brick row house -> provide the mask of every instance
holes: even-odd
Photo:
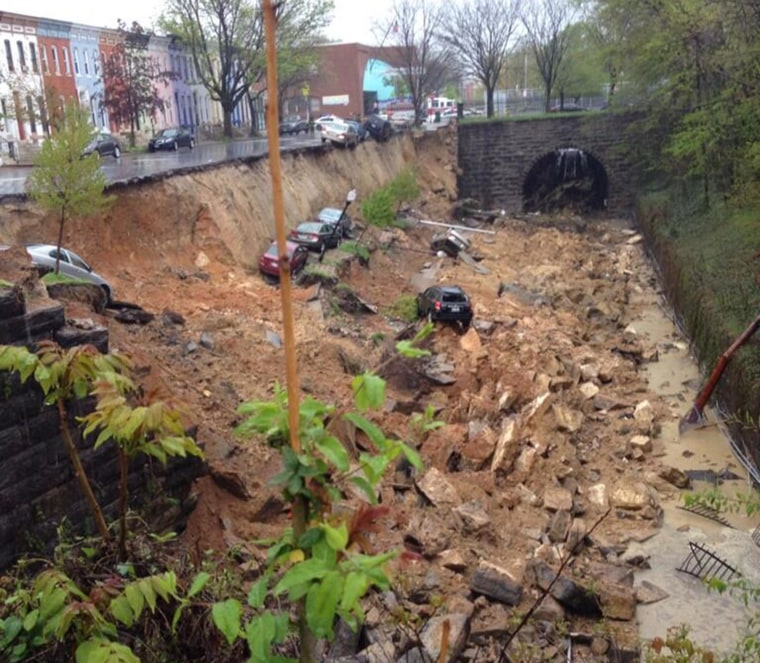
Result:
[[[4,148],[11,141],[35,143],[49,134],[51,117],[69,101],[75,99],[90,112],[91,124],[97,129],[116,133],[127,128],[114,125],[102,103],[104,86],[103,75],[104,63],[122,38],[117,30],[89,26],[68,22],[27,16],[0,11],[0,139]],[[167,126],[183,125],[196,129],[221,124],[221,110],[195,75],[192,58],[170,37],[151,35],[147,51],[163,71],[173,73],[165,81],[156,83],[157,92],[166,107],[154,117],[143,118],[141,129],[148,135]]]
[[[93,128],[118,133],[129,128],[115,125],[103,106],[105,64],[122,38],[117,30],[0,11],[0,151],[7,150],[8,142],[35,143],[50,134],[50,119],[72,98],[89,110]],[[395,93],[390,81],[398,74],[394,63],[398,53],[393,49],[352,43],[320,45],[317,50],[318,60],[306,81],[296,83],[282,95],[281,115],[313,118],[325,113],[334,113],[343,117],[359,117],[383,107],[394,98]],[[172,72],[166,79],[156,83],[156,91],[166,106],[154,116],[144,118],[140,128],[145,137],[165,127],[183,125],[202,135],[219,135],[223,117],[220,104],[212,99],[196,74],[192,58],[173,36],[150,35],[146,50],[163,72]],[[251,126],[251,108],[244,98],[233,111],[232,124],[245,134]],[[255,127],[260,130],[264,127],[264,95],[259,95],[255,109]]]

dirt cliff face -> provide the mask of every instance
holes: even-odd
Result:
[[[627,579],[612,569],[631,542],[644,540],[657,532],[661,497],[676,494],[656,458],[658,423],[669,407],[646,389],[638,367],[658,354],[627,326],[636,314],[630,295],[656,282],[636,236],[623,220],[498,219],[483,234],[470,233],[476,264],[430,254],[431,228],[414,222],[408,230],[367,230],[362,240],[372,251],[368,267],[333,250],[325,260],[337,268],[342,283],[379,312],[346,313],[329,287],[298,287],[293,294],[300,390],[344,410],[351,408],[350,376],[385,362],[404,323],[394,318],[393,304],[429,283],[460,284],[473,298],[476,321],[467,333],[440,324],[428,346],[437,362],[413,367],[392,363],[383,371],[390,387],[387,407],[374,418],[387,434],[412,440],[408,417],[431,403],[447,426],[417,440],[427,471],[413,478],[400,473],[383,489],[383,501],[392,506],[392,516],[376,541],[379,549],[404,546],[421,554],[420,568],[404,571],[406,584],[446,598],[448,609],[463,613],[477,646],[498,648],[513,609],[498,599],[472,601],[506,576],[523,612],[546,582],[546,563],[555,567],[579,541],[582,552],[572,570],[578,596],[601,584],[604,595],[591,613],[609,618],[605,628],[625,641],[633,637],[636,596]],[[185,404],[206,451],[212,474],[198,483],[199,502],[183,539],[200,554],[210,548],[221,551],[278,533],[287,521],[268,481],[279,471],[279,455],[260,441],[243,441],[233,435],[241,401],[269,398],[274,381],[284,381],[280,292],[255,273],[255,260],[272,235],[271,193],[266,162],[232,165],[122,190],[114,207],[101,218],[71,222],[65,243],[86,256],[115,286],[118,298],[135,302],[156,315],[147,325],[121,325],[110,312],[99,318],[110,326],[111,346],[131,352],[143,379],[163,381]],[[356,187],[361,197],[391,178],[407,162],[416,166],[423,192],[407,216],[448,222],[455,193],[452,137],[443,132],[416,143],[407,137],[384,144],[366,143],[353,152],[289,155],[284,159],[286,209],[290,225],[327,204],[339,206],[349,188]],[[22,205],[0,229],[1,243],[51,237],[55,224]],[[546,604],[542,619],[569,619],[573,627],[591,629],[565,594]],[[69,317],[97,317],[76,303],[66,309]],[[337,431],[348,446],[356,442],[350,431]],[[408,610],[424,613],[424,608],[410,603]],[[601,518],[592,538],[585,534]]]

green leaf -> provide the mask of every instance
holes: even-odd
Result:
[[[128,627],[132,626],[134,622],[134,615],[129,602],[125,596],[118,596],[110,602],[110,611],[116,619]]]
[[[357,486],[367,497],[371,504],[376,504],[378,500],[377,492],[373,485],[364,477],[358,476],[350,477],[350,482]]]
[[[432,355],[430,351],[414,347],[411,341],[405,340],[397,342],[396,349],[400,354],[408,358],[419,358]]]
[[[341,442],[336,438],[331,436],[327,436],[316,442],[315,446],[339,471],[344,472],[349,469],[349,456]]]
[[[378,450],[383,451],[386,446],[386,438],[382,430],[376,425],[361,415],[351,412],[345,414],[343,418],[351,423],[366,434],[370,440]]]
[[[212,606],[212,618],[214,623],[225,637],[229,645],[233,644],[239,636],[241,627],[242,607],[241,603],[235,599],[228,599],[224,601],[216,603]]]
[[[366,372],[361,375],[354,377],[351,384],[354,393],[356,406],[361,411],[372,409],[378,410],[383,404],[385,400],[385,392],[386,382],[382,378],[369,372]]]
[[[139,588],[132,583],[125,588],[124,595],[135,618],[139,618],[143,610],[145,603],[145,598]]]
[[[365,595],[371,584],[371,580],[365,573],[358,571],[352,571],[346,575],[343,591],[340,600],[340,610],[347,612],[352,612],[355,608],[361,598]]]
[[[255,582],[251,587],[248,594],[248,605],[253,608],[262,608],[268,592],[270,579],[268,575],[265,575]]]
[[[205,586],[212,576],[206,572],[200,572],[194,579],[188,592],[188,598],[191,598],[198,594]]]
[[[271,649],[276,632],[275,617],[271,612],[265,612],[250,620],[246,627],[245,632],[246,638],[250,651],[250,663],[268,663],[270,660]]]
[[[343,522],[339,527],[335,528],[324,522],[321,527],[325,534],[326,540],[329,546],[336,551],[344,551],[347,545],[349,537],[347,525]]]
[[[39,613],[39,609],[34,609],[27,614],[24,618],[23,622],[23,626],[24,630],[28,632],[33,630],[36,625]]]
[[[319,579],[325,576],[329,569],[325,565],[324,561],[319,559],[309,559],[290,568],[276,585],[273,591],[274,595],[278,596],[286,592],[289,592],[299,585],[303,585],[309,583],[313,580]]]
[[[156,596],[150,578],[142,578],[137,584],[137,586],[143,594],[152,614],[155,611],[156,605]]]
[[[109,656],[109,650],[103,641],[99,640],[88,640],[81,643],[76,650],[76,663],[106,663]]]
[[[411,465],[418,470],[422,470],[424,467],[424,465],[420,455],[417,451],[408,445],[404,443],[399,441],[398,444],[402,452]]]
[[[318,638],[324,637],[332,639],[333,635],[333,624],[335,620],[337,605],[343,590],[344,578],[338,571],[331,571],[318,583],[311,586],[306,597],[306,616],[309,627],[314,635]]]

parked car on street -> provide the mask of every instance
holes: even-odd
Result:
[[[364,126],[370,136],[375,140],[379,142],[383,142],[388,140],[392,134],[392,127],[390,122],[379,115],[374,114],[368,117],[364,124]]]
[[[310,249],[321,252],[328,248],[336,248],[340,243],[342,238],[339,230],[332,224],[312,221],[299,224],[296,228],[290,231],[288,239],[304,246]]]
[[[320,117],[315,120],[315,128],[317,131],[321,131],[322,125],[329,122],[340,121],[340,118],[332,114],[328,114]]]
[[[550,108],[550,112],[580,112],[585,111],[588,109],[581,105],[573,103],[567,103],[567,102],[562,105],[556,104]]]
[[[281,122],[279,126],[279,131],[280,135],[296,135],[301,132],[305,133],[309,133],[309,123],[308,121],[295,118],[286,119]]]
[[[163,130],[149,140],[148,147],[148,152],[153,152],[162,150],[171,151],[176,151],[181,147],[186,147],[192,150],[194,148],[195,142],[193,135],[187,130],[182,128],[168,128]]]
[[[453,321],[462,323],[463,327],[468,327],[472,320],[473,312],[469,297],[459,286],[432,286],[417,296],[416,302],[418,317],[426,317],[430,321]]]
[[[353,225],[353,221],[349,215],[343,213],[342,209],[326,207],[321,210],[317,216],[318,222],[327,223],[334,225],[340,221],[340,227],[336,230],[341,236],[345,238],[350,236]],[[341,219],[341,214],[343,215]]]
[[[79,279],[92,283],[101,287],[106,295],[107,302],[110,302],[113,296],[113,289],[109,282],[97,273],[93,269],[86,261],[73,251],[61,247],[58,272],[75,279]],[[35,266],[41,275],[54,271],[58,252],[56,245],[36,243],[24,245]]]
[[[290,271],[293,276],[301,271],[307,264],[308,256],[308,249],[300,244],[290,241],[286,242],[287,251],[290,263]],[[273,241],[270,245],[267,250],[259,259],[259,270],[263,273],[269,276],[279,277],[279,256],[277,242]]]
[[[359,142],[363,142],[367,136],[367,131],[363,124],[355,120],[348,118],[347,117],[344,121],[348,124],[352,125],[356,130],[359,138]]]
[[[335,121],[322,123],[321,135],[322,143],[330,142],[334,145],[349,148],[355,148],[359,141],[357,129],[353,126],[341,120]]]
[[[99,132],[93,136],[91,140],[81,153],[83,157],[94,153],[101,157],[111,155],[118,159],[121,155],[121,147],[119,141],[109,133]]]

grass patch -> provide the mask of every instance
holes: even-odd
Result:
[[[40,280],[46,285],[68,284],[69,285],[93,285],[91,282],[84,279],[72,277],[68,275],[61,273],[56,274],[51,271],[43,275]]]
[[[14,284],[10,282],[3,279],[0,279],[0,287],[7,288],[13,288]]]
[[[415,296],[411,295],[401,295],[388,307],[387,312],[389,316],[395,318],[408,322],[412,322],[416,320],[418,316]]]
[[[368,248],[356,241],[348,241],[342,243],[340,248],[344,252],[355,256],[365,263],[369,263],[370,255]]]

